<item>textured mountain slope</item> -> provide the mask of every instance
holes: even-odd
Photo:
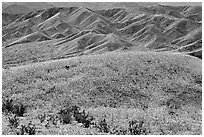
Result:
[[[164,51],[171,50],[175,52],[180,52],[192,55],[195,55],[191,53],[200,49],[202,53],[201,47],[202,43],[202,25],[200,16],[202,7],[200,6],[172,6],[155,4],[139,4],[135,3],[137,8],[136,7],[133,11],[130,3],[125,5],[120,3],[110,3],[109,7],[116,5],[117,8],[103,9],[94,9],[82,7],[52,8],[35,11],[25,14],[16,14],[16,18],[14,19],[8,14],[3,14],[3,24],[4,24],[2,32],[3,46],[4,47],[3,51],[8,51],[7,47],[15,48],[19,48],[21,43],[25,43],[50,40],[48,41],[56,51],[55,58],[61,57],[63,58],[77,55],[90,54],[95,54],[113,51],[116,50],[126,50],[130,49],[141,50],[147,50]],[[128,11],[127,7],[131,7]],[[200,56],[195,56],[200,58]]]

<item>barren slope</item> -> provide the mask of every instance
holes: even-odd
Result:
[[[114,51],[127,50],[133,50],[146,51],[151,50],[160,52],[163,51],[167,51],[180,52],[201,58],[202,58],[201,54],[197,54],[198,50],[202,53],[202,25],[200,16],[203,14],[201,12],[202,6],[172,6],[155,4],[134,3],[135,7],[134,11],[132,4],[114,3],[109,3],[110,9],[100,9],[98,10],[92,7],[97,7],[97,3],[87,7],[87,3],[81,3],[81,7],[53,8],[31,12],[23,15],[16,15],[17,17],[13,20],[13,15],[7,14],[3,14],[3,46],[4,61],[3,65],[8,65],[7,60],[12,61],[11,55],[13,54],[17,55],[22,53],[14,53],[15,50],[19,51],[18,49],[23,47],[26,49],[19,49],[26,52],[27,46],[31,44],[33,48],[45,43],[37,41],[46,41],[50,46],[40,46],[50,51],[55,51],[55,53],[51,53],[53,59],[62,58],[87,54],[96,54]],[[34,52],[40,52],[37,47]],[[24,57],[29,59],[24,61],[31,61],[28,57]],[[37,56],[40,58],[45,58],[43,56]]]

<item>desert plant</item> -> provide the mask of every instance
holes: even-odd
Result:
[[[8,113],[12,111],[13,105],[13,100],[11,99],[5,99],[7,100],[3,100],[2,105],[2,111]]]
[[[16,116],[18,115],[12,114],[8,117],[9,125],[8,126],[13,129],[13,128],[17,128],[19,125],[19,118]]]
[[[140,120],[135,120],[129,121],[129,128],[128,129],[130,134],[133,135],[147,135],[148,134],[148,130],[145,126],[145,120],[143,119],[138,119]]]
[[[25,135],[26,133],[26,126],[25,125],[21,125],[19,129],[19,131],[17,131],[17,135]]]
[[[37,118],[39,119],[42,124],[44,122],[46,118],[46,114],[44,113],[42,114],[38,114]]]
[[[109,131],[109,127],[107,123],[105,118],[103,118],[103,119],[99,121],[99,123],[97,127],[100,131],[101,132],[108,133]]]
[[[36,131],[36,128],[34,124],[33,125],[31,121],[27,126],[26,131],[28,134],[29,135],[34,135]]]
[[[10,99],[5,99],[7,100],[3,101],[2,107],[2,111],[8,113],[12,113],[17,115],[18,116],[24,116],[22,115],[27,112],[26,111],[27,106],[26,106],[21,103],[19,104],[14,102],[14,100]]]
[[[79,123],[82,123],[83,124],[85,128],[87,128],[91,125],[94,118],[88,113],[87,114],[85,110],[81,111],[83,112],[78,111],[74,112],[74,116],[75,120]]]
[[[23,116],[24,114],[25,112],[26,114],[26,108],[28,108],[24,105],[22,104],[17,104],[13,106],[13,108],[12,113],[13,113],[19,116]]]
[[[60,110],[58,113],[61,119],[62,119],[62,123],[65,124],[69,124],[74,120],[78,122],[78,123],[82,123],[83,124],[85,128],[87,128],[91,125],[93,118],[88,112],[87,114],[85,110],[82,110],[81,112],[81,108],[79,106],[73,105],[74,106],[69,106],[65,108]]]
[[[112,127],[110,131],[110,134],[119,135],[127,135],[128,133],[128,129],[119,125],[113,126],[112,124]]]
[[[60,119],[57,115],[53,114],[44,115],[47,117],[45,118],[47,123],[46,122],[46,127],[49,127],[51,125],[57,126],[57,124],[60,120]]]
[[[17,131],[17,135],[35,135],[36,133],[36,127],[32,122],[31,120],[28,124],[29,125],[21,125],[18,132]]]
[[[61,109],[58,113],[61,120],[62,124],[70,124],[71,123],[72,115],[69,111],[62,110]]]

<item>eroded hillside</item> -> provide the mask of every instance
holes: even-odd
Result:
[[[8,66],[11,64],[18,65],[30,61],[37,62],[30,57],[30,54],[26,55],[24,61],[18,58],[14,58],[22,61],[17,63],[11,55],[14,54],[18,57],[22,53],[18,50],[25,52],[32,49],[33,52],[41,52],[40,49],[49,51],[53,53],[47,53],[49,57],[45,59],[43,54],[36,57],[40,60],[47,60],[48,58],[56,59],[89,54],[96,54],[113,51],[127,50],[152,51],[167,51],[180,52],[201,58],[202,58],[202,6],[171,6],[155,4],[149,5],[142,4],[144,5],[135,5],[135,8],[131,8],[129,9],[124,6],[119,6],[116,8],[104,9],[97,10],[83,7],[53,8],[29,12],[28,14],[15,14],[17,15],[3,13],[3,28],[2,32],[3,48],[3,52],[4,56],[3,61],[3,66]],[[38,45],[45,45],[38,49]],[[27,50],[28,45],[33,45],[28,48]]]

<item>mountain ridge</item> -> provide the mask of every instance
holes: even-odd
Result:
[[[130,3],[121,7],[105,9],[93,9],[81,7],[56,7],[29,12],[28,14],[17,14],[16,19],[8,20],[11,18],[10,14],[3,14],[3,27],[2,32],[3,46],[3,50],[9,50],[6,48],[17,48],[19,43],[20,44],[38,41],[47,41],[59,52],[66,44],[70,49],[66,48],[66,51],[62,51],[67,55],[70,54],[74,55],[92,54],[97,54],[97,49],[101,50],[105,48],[104,52],[110,52],[116,50],[124,50],[131,49],[155,51],[161,52],[162,51],[182,52],[184,54],[190,54],[202,59],[201,55],[193,54],[195,46],[195,53],[197,49],[201,49],[202,45],[202,35],[201,31],[202,25],[200,18],[201,12],[200,13],[201,6],[173,6],[156,4],[150,5],[152,4],[143,5],[140,8],[136,2],[137,8],[131,12],[123,7],[132,6]],[[121,5],[121,3],[112,3],[108,6]],[[95,43],[87,42],[87,38],[93,41]],[[193,19],[191,15],[196,15]],[[86,35],[90,32],[90,36]],[[104,38],[101,37],[103,34]],[[93,50],[89,49],[93,48]]]

